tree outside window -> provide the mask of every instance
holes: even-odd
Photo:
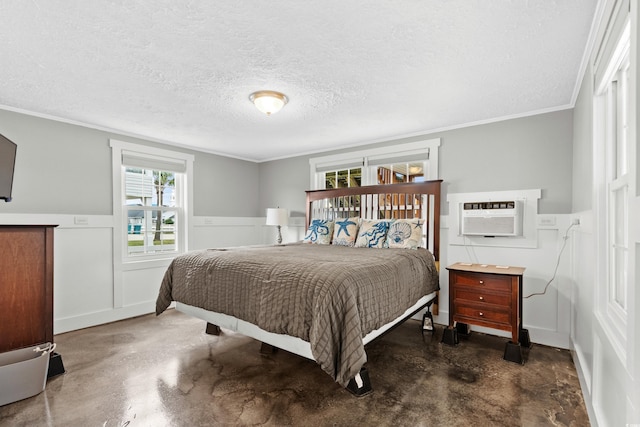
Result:
[[[137,255],[168,252],[176,251],[177,225],[178,219],[176,201],[176,176],[175,172],[136,168],[126,168],[125,177],[125,188],[127,219],[128,255]]]

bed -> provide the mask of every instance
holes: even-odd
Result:
[[[304,241],[285,244],[211,249],[190,252],[176,257],[169,266],[162,281],[156,304],[156,315],[161,314],[175,300],[177,310],[206,321],[208,333],[218,334],[221,328],[239,332],[262,342],[264,348],[279,348],[313,360],[338,383],[358,396],[371,391],[364,346],[423,309],[432,322],[431,311],[437,311],[439,244],[440,180],[424,182],[307,191],[306,212],[307,230]]]

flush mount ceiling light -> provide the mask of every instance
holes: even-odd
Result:
[[[270,115],[276,113],[288,102],[288,98],[283,94],[279,92],[266,90],[262,91],[253,92],[249,97],[250,101],[253,102],[257,109],[269,116]]]

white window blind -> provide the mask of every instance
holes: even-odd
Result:
[[[424,150],[392,154],[388,154],[375,156],[371,156],[367,157],[369,167],[370,166],[376,166],[393,164],[398,163],[412,163],[429,160],[429,153],[428,148],[426,151]]]
[[[171,172],[182,173],[186,172],[187,166],[185,160],[166,157],[123,150],[122,153],[122,166],[134,167],[153,170],[157,170]]]
[[[331,163],[317,164],[315,170],[317,172],[323,172],[341,170],[345,170],[362,167],[364,162],[362,158],[357,160]]]

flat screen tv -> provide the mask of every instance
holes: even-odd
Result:
[[[1,135],[0,136],[0,199],[4,199],[6,202],[10,202],[12,197],[12,189],[17,145],[8,139]]]

